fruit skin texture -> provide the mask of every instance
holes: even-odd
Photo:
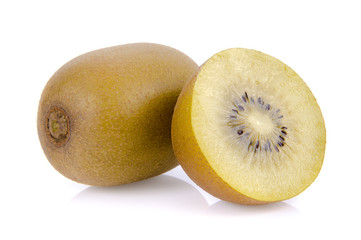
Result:
[[[179,97],[174,111],[172,123],[172,141],[175,154],[182,167],[191,179],[207,192],[223,200],[231,202],[251,205],[264,204],[265,202],[256,200],[248,197],[238,192],[229,185],[220,177],[217,174],[212,168],[203,154],[198,144],[193,131],[191,119],[192,97],[194,84],[197,78],[196,74],[186,84]]]
[[[39,103],[37,124],[39,138],[43,149],[46,156],[55,169],[65,176],[73,180],[84,184],[100,186],[109,186],[123,184],[141,180],[161,174],[173,168],[178,165],[172,149],[170,132],[171,120],[175,103],[180,92],[186,80],[198,70],[198,65],[186,55],[175,49],[163,45],[147,43],[136,43],[101,49],[84,54],[72,60],[59,69],[51,78],[44,89]],[[69,133],[65,143],[55,144],[47,128],[53,126],[49,119],[49,113],[54,107],[63,111],[69,119]]]
[[[197,78],[202,74],[202,70],[206,65],[208,61],[202,65],[198,73],[191,79],[187,82],[179,97],[174,111],[172,123],[172,141],[175,154],[181,166],[191,179],[206,191],[220,199],[236,203],[252,205],[263,204],[287,199],[289,197],[281,199],[269,200],[256,199],[241,193],[224,180],[216,171],[212,166],[202,150],[201,145],[202,143],[197,140],[194,124],[201,125],[197,120],[192,113],[193,106],[197,106],[194,104],[199,104],[198,99],[195,98],[195,86],[197,82]],[[322,118],[322,123],[317,123],[321,133],[320,136],[320,142],[325,143],[324,123]],[[323,160],[324,154],[324,143],[315,147],[321,150],[318,157]],[[217,58],[219,59],[223,59],[225,54],[221,52],[210,59],[210,61]],[[212,69],[212,74],[217,74],[218,69]],[[230,49],[223,52],[226,53],[234,50]],[[321,166],[319,165],[323,163],[317,163],[317,168]],[[290,71],[289,68],[285,68],[285,71]],[[252,52],[254,50],[244,50]],[[207,94],[212,95],[209,91]]]

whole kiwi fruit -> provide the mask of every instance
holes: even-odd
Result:
[[[68,178],[84,184],[99,186],[107,186],[118,185],[137,181],[159,175],[173,168],[178,165],[172,149],[171,140],[171,121],[174,107],[178,96],[186,80],[192,76],[198,69],[198,65],[191,59],[180,51],[163,45],[148,43],[134,43],[96,50],[79,56],[65,64],[53,75],[46,85],[42,93],[38,109],[37,125],[40,142],[46,157],[55,169]]]

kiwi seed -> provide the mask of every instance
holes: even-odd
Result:
[[[280,109],[274,109],[269,103],[265,103],[262,97],[258,97],[257,102],[249,100],[250,99],[246,90],[239,100],[238,98],[232,102],[232,106],[229,117],[230,121],[226,124],[235,129],[237,134],[236,136],[240,141],[243,144],[247,146],[247,150],[255,153],[259,153],[263,151],[268,152],[272,152],[272,149],[279,153],[279,147],[284,147],[286,143],[287,133],[284,129],[288,129],[281,120],[284,117],[281,114]],[[263,117],[262,121],[271,121],[273,128],[266,133],[263,133],[254,128],[248,118],[249,112],[254,112],[261,113],[257,116]]]

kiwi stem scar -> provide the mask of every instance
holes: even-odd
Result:
[[[235,99],[232,103],[232,106],[228,120],[227,125],[235,129],[237,138],[244,144],[249,152],[257,152],[266,151],[272,152],[272,149],[279,153],[280,149],[285,146],[287,138],[287,127],[282,122],[284,116],[279,108],[274,108],[271,104],[267,103],[260,97],[256,97],[257,101],[254,101],[254,97],[250,97],[249,93],[245,92],[239,99]]]
[[[60,147],[66,144],[70,137],[70,121],[68,116],[65,110],[59,107],[54,106],[56,107],[51,107],[46,116],[46,134],[48,138],[49,141],[54,145],[58,147]]]

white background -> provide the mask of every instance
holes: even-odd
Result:
[[[239,1],[135,1],[35,1],[14,1],[0,2],[0,115],[0,182],[1,186],[0,209],[0,239],[196,239],[313,239],[320,238],[361,239],[360,200],[361,167],[360,144],[360,122],[361,16],[358,1]],[[100,48],[133,42],[153,42],[168,45],[181,50],[200,64],[219,51],[233,47],[253,48],[274,56],[292,67],[307,83],[316,97],[324,114],[327,131],[327,148],[323,168],[318,178],[306,191],[291,200],[262,206],[243,206],[220,201],[204,192],[191,182],[180,167],[153,179],[118,187],[104,188],[91,187],[73,182],[65,178],[53,169],[44,156],[37,137],[36,122],[37,107],[43,87],[54,72],[65,63],[80,54]]]

